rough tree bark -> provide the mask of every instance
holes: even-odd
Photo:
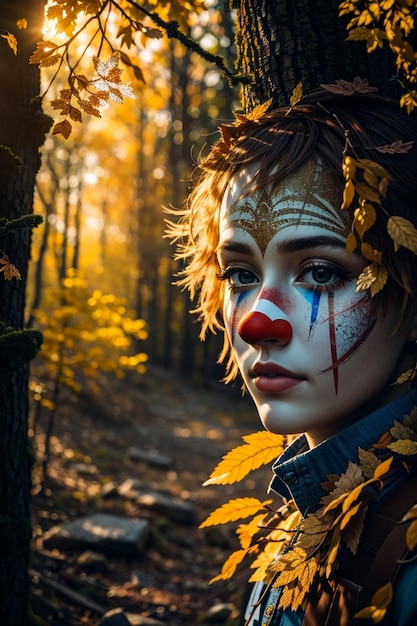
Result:
[[[367,55],[364,42],[346,42],[346,21],[338,16],[339,0],[235,0],[234,5],[237,10],[236,30],[237,64],[238,71],[251,77],[251,82],[242,87],[241,99],[243,110],[248,111],[272,97],[274,107],[288,104],[293,89],[301,80],[304,93],[324,83],[333,83],[337,79],[351,80],[356,76],[366,78],[384,94],[393,93],[394,84],[390,79],[394,67],[389,53],[379,50]]]
[[[6,281],[0,273],[0,556],[0,603],[2,624],[17,626],[26,623],[28,583],[27,576],[30,542],[30,481],[31,459],[27,437],[28,395],[28,363],[40,345],[39,335],[31,331],[24,331],[25,287],[30,249],[31,229],[22,223],[15,229],[13,223],[32,212],[35,177],[40,164],[39,147],[43,144],[50,121],[42,114],[39,102],[33,100],[39,93],[39,75],[37,67],[29,65],[28,60],[36,41],[40,39],[43,16],[43,3],[39,0],[2,0],[0,28],[15,34],[18,40],[18,55],[13,55],[5,40],[1,38],[0,70],[0,248],[19,269],[23,280]],[[16,21],[26,17],[28,29],[18,31]]]

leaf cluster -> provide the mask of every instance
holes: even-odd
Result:
[[[409,38],[414,28],[414,14],[415,2],[411,0],[343,0],[339,6],[339,16],[349,16],[350,20],[347,26],[348,35],[347,40],[352,41],[361,41],[365,42],[368,54],[387,45],[394,54],[395,58],[397,73],[406,91],[401,98],[400,102],[410,113],[417,105],[417,91],[411,87],[417,82],[417,52]]]
[[[346,249],[348,253],[358,250],[364,258],[370,262],[358,277],[357,290],[369,290],[372,297],[382,290],[388,279],[388,271],[383,262],[382,250],[376,249],[366,241],[366,234],[381,220],[385,220],[387,233],[393,244],[396,253],[401,246],[417,255],[417,230],[412,222],[398,215],[390,215],[383,205],[392,177],[389,171],[374,160],[358,157],[347,132],[341,125],[345,133],[346,143],[342,166],[345,183],[343,193],[342,210],[355,206],[353,214],[352,229],[346,241]],[[338,80],[333,84],[323,84],[322,87],[332,93],[349,97],[355,94],[367,94],[376,91],[373,87],[369,86],[368,81],[357,77],[352,81]],[[368,150],[389,155],[407,154],[413,146],[414,142],[399,139],[391,143],[379,146],[368,146]]]
[[[212,512],[200,527],[228,523],[250,518],[248,522],[237,527],[236,532],[241,547],[231,554],[225,562],[220,573],[209,582],[228,580],[245,557],[252,557],[251,568],[255,571],[250,578],[250,582],[261,581],[282,589],[279,599],[279,608],[295,610],[303,603],[314,581],[319,577],[333,584],[337,578],[338,556],[343,543],[354,556],[357,551],[361,537],[369,501],[378,499],[396,454],[404,459],[417,456],[417,406],[401,422],[395,421],[393,427],[368,450],[358,448],[358,463],[350,461],[344,474],[328,476],[327,482],[322,485],[327,493],[321,500],[319,509],[303,518],[293,501],[286,502],[277,512],[271,509],[272,500],[261,501],[251,497],[232,499]],[[231,484],[246,476],[248,472],[264,463],[269,463],[282,449],[283,439],[276,435],[263,431],[244,437],[246,443],[230,451],[217,466],[205,484]],[[392,595],[388,586],[382,588],[373,600],[373,605],[360,613],[357,617],[383,617]],[[413,507],[403,521],[409,523],[407,534],[407,546],[410,551],[417,546],[417,507]]]
[[[390,216],[384,208],[383,200],[386,195],[391,177],[390,173],[378,163],[369,159],[354,158],[346,155],[343,162],[343,172],[345,180],[342,209],[348,209],[355,200],[356,204],[352,226],[352,230],[346,241],[346,249],[349,254],[358,248],[363,257],[370,262],[358,277],[357,291],[369,289],[372,297],[386,285],[388,277],[388,271],[383,262],[382,250],[375,249],[364,240],[364,236],[376,223],[378,218],[386,217],[386,231],[393,243],[395,252],[402,246],[417,255],[417,230],[412,222],[398,215]],[[411,142],[404,142],[400,140],[389,145],[373,148],[377,150],[390,154],[407,152],[411,147]]]
[[[72,129],[72,122],[83,122],[83,112],[99,118],[102,106],[110,101],[123,102],[124,97],[135,97],[129,83],[122,83],[120,79],[121,70],[115,67],[116,59],[132,71],[134,78],[141,83],[145,82],[144,73],[137,61],[139,54],[133,48],[142,49],[150,39],[159,39],[165,36],[176,39],[207,61],[216,65],[233,85],[245,79],[235,75],[227,69],[221,57],[203,49],[199,44],[180,30],[176,16],[182,20],[185,12],[198,11],[203,8],[200,0],[185,3],[167,2],[161,9],[161,14],[167,12],[171,19],[167,20],[148,9],[147,4],[126,0],[50,0],[46,12],[46,19],[54,23],[61,36],[57,42],[52,38],[38,42],[30,61],[44,68],[57,67],[46,92],[64,67],[68,70],[68,87],[61,91],[59,98],[53,101],[53,108],[59,110],[64,120],[55,124],[53,132],[68,138]],[[81,61],[93,48],[98,53],[87,65],[87,73],[92,72],[90,77],[77,70]],[[110,57],[104,60],[104,49],[110,50]],[[84,34],[87,43],[82,43]]]
[[[131,354],[133,340],[144,340],[148,336],[144,320],[138,319],[127,309],[125,299],[96,291],[91,292],[86,281],[82,275],[74,271],[70,271],[59,290],[53,290],[53,299],[59,298],[61,305],[53,308],[53,313],[39,310],[34,312],[34,316],[44,337],[43,347],[34,363],[33,374],[39,380],[59,381],[60,385],[72,389],[76,394],[81,390],[76,375],[81,372],[89,379],[94,390],[93,382],[101,372],[112,372],[123,378],[125,370],[132,370],[143,374],[146,370],[147,353],[143,352]],[[53,409],[47,393],[40,398],[42,404]]]

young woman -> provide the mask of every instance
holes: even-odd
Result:
[[[221,359],[228,357],[228,381],[239,372],[267,430],[289,436],[288,445],[273,467],[272,489],[284,498],[286,515],[295,521],[267,567],[264,580],[256,584],[246,612],[247,625],[340,625],[365,622],[404,626],[417,625],[417,560],[413,560],[417,538],[412,513],[406,523],[398,523],[417,501],[417,393],[414,389],[417,354],[417,230],[416,182],[417,176],[417,123],[394,102],[375,96],[364,83],[362,93],[338,94],[334,87],[313,92],[293,106],[240,118],[236,124],[222,128],[223,136],[202,165],[203,172],[181,220],[171,232],[179,243],[179,256],[187,262],[182,282],[199,298],[196,310],[202,319],[202,331],[224,328],[225,344]]]

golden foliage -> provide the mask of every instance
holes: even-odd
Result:
[[[15,35],[7,31],[6,34],[1,34],[0,36],[5,39],[11,49],[16,56],[17,54],[17,50],[18,46],[17,41]]]
[[[303,89],[302,84],[300,81],[295,87],[290,98],[290,106],[292,107],[296,105],[301,99],[303,95]]]
[[[394,242],[395,248],[397,251],[401,245],[402,246],[410,250],[415,254],[417,254],[417,230],[413,224],[408,220],[400,216],[392,216],[388,218],[387,227],[387,231]]]
[[[284,437],[267,431],[262,431],[242,437],[246,443],[232,450],[224,456],[222,461],[217,465],[204,485],[217,484],[232,484],[243,479],[250,472],[276,459],[283,450]]]
[[[379,265],[376,263],[371,263],[370,265],[366,266],[357,279],[357,291],[365,290],[369,289],[372,297],[373,296],[378,293],[385,285],[388,279],[388,272],[384,265]]]
[[[372,619],[373,623],[376,624],[382,621],[385,616],[387,608],[392,601],[393,595],[393,588],[391,583],[388,583],[381,588],[372,596],[372,605],[364,608],[356,613],[353,617],[361,619]]]
[[[355,555],[362,533],[369,499],[378,499],[391,468],[394,456],[379,456],[376,450],[389,451],[404,457],[417,454],[417,406],[400,422],[396,420],[389,432],[383,434],[370,450],[358,449],[358,462],[349,461],[346,471],[340,475],[330,475],[323,487],[328,494],[321,498],[319,509],[303,518],[292,500],[272,515],[264,510],[271,504],[269,500],[262,502],[255,498],[236,498],[216,509],[200,527],[233,522],[244,517],[253,517],[248,523],[239,526],[236,532],[241,547],[229,556],[220,573],[209,582],[229,579],[246,556],[255,557],[250,567],[254,570],[249,582],[263,581],[273,586],[282,588],[278,602],[278,608],[295,610],[302,605],[314,581],[319,577],[333,584],[337,578],[338,558],[342,543]],[[260,454],[260,447],[265,447],[265,458],[269,456],[272,450],[268,434],[255,433],[252,440],[251,435],[244,438],[250,442],[245,446],[240,446],[224,457],[234,459],[233,468],[239,465],[251,467],[253,457]],[[387,584],[375,594],[371,606],[360,611],[356,616],[372,618],[374,622],[381,621],[392,598],[392,589]],[[417,505],[408,514],[403,521],[410,524],[407,530],[407,546],[410,551],[417,545]],[[222,485],[223,475],[222,461],[214,472]],[[245,462],[245,452],[248,456]]]
[[[129,84],[121,81],[122,70],[118,66],[120,55],[116,52],[107,61],[103,61],[96,57],[92,58],[96,74],[90,81],[82,75],[73,75],[69,80],[69,89],[60,90],[60,97],[51,102],[52,108],[60,111],[61,115],[65,116],[64,120],[55,124],[53,130],[53,134],[60,134],[66,139],[70,136],[72,129],[71,121],[82,122],[82,112],[100,118],[100,108],[110,100],[121,103],[124,97],[134,98],[135,94]],[[51,63],[58,55],[46,56],[44,60],[38,61],[40,64]],[[77,106],[72,103],[74,99]]]
[[[385,285],[388,279],[388,272],[383,262],[383,256],[381,251],[374,248],[364,240],[364,236],[369,232],[383,213],[387,216],[386,227],[387,233],[393,242],[396,252],[401,245],[417,255],[417,228],[408,220],[399,216],[389,216],[383,205],[383,198],[386,196],[391,175],[386,169],[379,164],[369,159],[356,159],[347,154],[344,159],[342,168],[345,179],[345,183],[343,195],[342,209],[350,208],[356,197],[357,207],[354,211],[354,217],[352,225],[352,231],[347,238],[346,245],[346,250],[349,254],[359,248],[363,257],[371,262],[361,273],[357,281],[357,291],[369,290],[372,297],[376,295]],[[389,154],[404,154],[408,152],[413,144],[399,140],[386,145],[374,147],[377,151]]]
[[[378,48],[388,46],[394,55],[397,73],[407,83],[411,85],[417,81],[417,53],[408,38],[414,27],[414,2],[397,2],[393,0],[376,0],[369,2],[362,0],[345,0],[339,3],[339,16],[351,16],[347,28],[349,41],[362,41],[366,43],[367,53],[371,53]],[[414,96],[410,97],[411,91],[410,87],[406,84],[406,93],[401,99],[401,105],[406,107],[409,113],[417,105]]]
[[[41,351],[35,360],[32,371],[34,378],[45,381],[58,381],[60,386],[69,388],[78,393],[77,373],[82,371],[94,391],[93,381],[102,372],[113,372],[121,378],[128,368],[142,374],[146,371],[147,354],[143,352],[133,355],[128,355],[133,343],[133,339],[144,340],[147,336],[145,321],[133,319],[125,307],[125,299],[95,291],[91,294],[87,282],[81,274],[71,270],[62,282],[62,288],[54,292],[54,296],[59,296],[62,305],[54,308],[52,313],[38,310],[33,313],[43,334],[44,340]],[[42,405],[51,408],[46,391],[39,399]]]

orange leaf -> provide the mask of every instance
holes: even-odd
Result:
[[[225,455],[222,460],[213,471],[207,481],[205,481],[204,486],[212,484],[232,484],[241,480],[249,473],[265,464],[269,463],[276,459],[282,452],[284,439],[282,436],[266,431],[261,431],[243,437],[245,444],[235,448]]]
[[[256,498],[244,497],[231,500],[214,510],[205,521],[201,523],[199,527],[202,528],[218,524],[233,522],[256,514],[274,501],[268,500],[262,502]]]
[[[243,549],[234,552],[230,555],[223,565],[222,569],[220,574],[210,580],[210,584],[219,580],[226,580],[232,577],[237,567],[242,561],[249,550]]]

